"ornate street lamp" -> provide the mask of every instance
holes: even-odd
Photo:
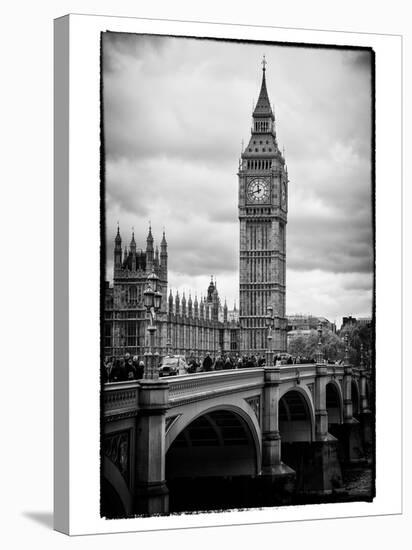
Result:
[[[360,345],[360,370],[363,371],[365,370],[364,361],[364,347],[362,342]]]
[[[319,323],[317,328],[318,336],[318,346],[316,356],[316,364],[320,364],[324,362],[324,359],[322,349],[322,332],[323,332],[321,323]]]
[[[345,347],[344,364],[345,366],[350,364],[349,349],[349,338],[347,333],[345,333],[344,338]]]
[[[158,379],[158,354],[154,353],[155,341],[155,334],[157,329],[156,322],[156,312],[160,309],[162,296],[160,292],[158,292],[158,281],[159,279],[153,271],[147,278],[147,286],[144,292],[144,304],[149,316],[150,322],[147,329],[149,333],[149,351],[144,354],[146,359],[143,379],[150,379],[154,380]]]
[[[267,358],[266,362],[267,366],[272,366],[273,361],[272,342],[273,337],[272,330],[274,325],[273,310],[273,306],[267,306],[267,314],[265,320],[268,328],[267,343],[267,350],[266,354]]]

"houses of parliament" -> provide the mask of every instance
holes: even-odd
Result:
[[[240,248],[239,269],[239,310],[229,310],[226,302],[222,305],[216,283],[212,278],[203,298],[168,293],[168,245],[164,231],[159,249],[155,247],[151,227],[147,235],[145,250],[137,248],[133,232],[128,249],[123,246],[119,227],[114,242],[114,258],[113,285],[106,282],[105,296],[103,346],[105,356],[120,355],[128,353],[142,357],[147,347],[147,323],[143,295],[150,273],[155,272],[159,279],[159,290],[162,296],[161,305],[157,318],[156,350],[160,355],[173,354],[205,356],[207,352],[215,355],[225,353],[244,355],[264,355],[268,346],[268,323],[273,327],[272,349],[275,353],[287,350],[287,322],[285,314],[286,267],[286,234],[288,191],[288,175],[284,157],[278,147],[274,113],[270,102],[266,84],[266,62],[263,58],[262,82],[259,97],[253,111],[250,141],[239,158],[238,181],[238,205]]]

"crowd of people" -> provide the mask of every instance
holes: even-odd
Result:
[[[233,355],[230,354],[218,355],[214,357],[209,353],[203,358],[197,359],[193,354],[188,358],[189,372],[204,372],[222,370],[233,369],[252,368],[264,366],[266,365],[266,355],[241,355],[237,354]],[[273,358],[273,365],[280,365],[302,363],[304,362],[300,356],[292,357],[291,355],[283,353],[284,354],[275,354]]]
[[[266,365],[266,355],[250,355],[246,356],[237,354],[219,354],[215,356],[208,352],[204,357],[197,357],[193,352],[187,359],[187,369],[188,373],[207,372],[234,369],[239,369],[261,367]],[[144,377],[144,361],[137,356],[132,356],[127,352],[123,356],[112,357],[108,357],[104,360],[102,372],[103,382],[117,382],[131,380],[138,380]],[[273,365],[292,364],[296,364],[305,362],[299,356],[293,357],[287,354],[278,354],[273,356]]]
[[[137,355],[132,357],[129,353],[125,353],[125,355],[118,357],[107,357],[104,361],[102,372],[103,382],[117,382],[131,380],[138,380],[143,378],[144,368],[144,361],[140,360]]]

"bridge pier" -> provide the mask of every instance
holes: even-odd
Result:
[[[369,404],[366,386],[367,380],[365,372],[365,369],[361,369],[360,376],[360,413],[359,418],[361,425],[363,440],[365,451],[371,447],[373,443],[373,435],[372,412],[369,407]]]
[[[264,370],[263,407],[262,430],[262,459],[261,478],[265,479],[265,485],[271,492],[275,492],[287,498],[293,491],[296,474],[294,470],[282,462],[281,457],[281,436],[279,430],[279,416],[280,368],[275,366],[266,366]]]
[[[319,362],[316,366],[315,391],[315,440],[309,446],[302,444],[301,454],[302,462],[302,471],[303,485],[300,489],[306,492],[328,494],[342,486],[342,476],[338,453],[338,449],[339,443],[335,437],[328,432],[328,414],[326,404],[326,389],[328,372],[327,365]]]
[[[354,464],[364,462],[365,458],[363,446],[362,426],[357,419],[353,417],[352,384],[352,375],[353,377],[352,365],[346,363],[344,367],[343,386],[343,402],[344,406],[343,413],[343,425],[336,426],[335,431],[338,438],[341,442],[343,449],[344,461],[350,464]]]
[[[274,366],[264,368],[263,412],[262,433],[262,475],[279,476],[294,474],[293,470],[282,462],[281,457],[281,438],[279,430],[279,396],[280,374],[280,368]]]
[[[167,513],[169,509],[168,491],[165,479],[165,414],[168,407],[169,387],[167,382],[159,380],[141,380],[139,394],[139,413],[137,419],[136,442],[136,476],[135,509],[136,514],[149,515]]]

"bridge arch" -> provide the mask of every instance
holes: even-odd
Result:
[[[255,475],[260,472],[261,458],[261,443],[258,420],[250,407],[245,401],[246,406],[242,407],[231,404],[211,406],[193,415],[182,415],[171,427],[166,436],[166,477],[167,481],[174,478],[185,477],[193,477]],[[252,414],[246,408],[249,407]]]
[[[117,467],[113,464],[109,458],[104,457],[102,465],[103,467],[103,474],[101,488],[102,495],[101,501],[103,505],[101,512],[102,516],[110,518],[131,516],[133,512],[133,499],[128,487],[123,477]]]
[[[335,379],[331,379],[326,386],[326,407],[328,414],[328,424],[341,424],[343,421],[343,400],[342,389],[339,383]]]
[[[282,443],[299,442],[310,442],[315,440],[315,416],[312,398],[309,390],[304,386],[296,385],[295,387],[286,389],[280,396],[279,403],[279,431],[282,439]]]

